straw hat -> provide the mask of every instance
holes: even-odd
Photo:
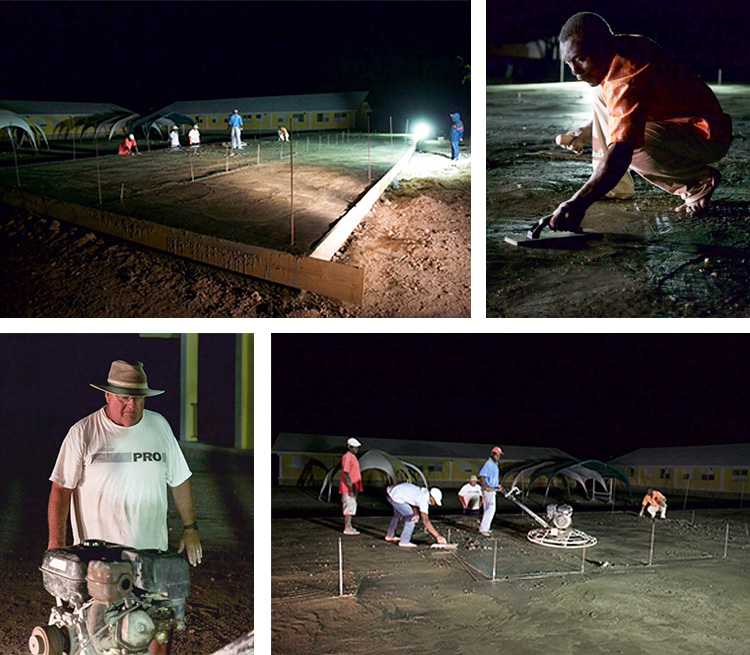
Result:
[[[148,397],[163,394],[164,390],[155,390],[148,387],[147,377],[141,362],[128,363],[122,360],[117,360],[112,362],[106,384],[99,385],[90,383],[92,387],[103,391],[122,396]]]

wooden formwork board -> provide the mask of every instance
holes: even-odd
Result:
[[[149,221],[25,192],[21,189],[0,187],[0,202],[68,222],[175,255],[235,272],[291,287],[310,291],[326,296],[360,305],[364,304],[364,270],[312,257],[302,257],[283,252],[235,242],[162,225]]]
[[[343,245],[360,222],[407,162],[408,162],[416,148],[416,141],[389,171],[375,184],[365,194],[335,225],[316,247],[310,255],[312,259],[330,260],[333,256]]]

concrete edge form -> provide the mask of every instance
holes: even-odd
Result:
[[[416,146],[416,141],[407,150],[393,167],[376,183],[368,191],[334,226],[313,251],[310,255],[311,259],[330,260],[336,252],[340,249],[363,218],[415,152]]]
[[[0,202],[46,216],[58,219],[168,253],[234,272],[295,288],[302,289],[359,305],[364,304],[364,270],[317,258],[296,256],[289,253],[248,245],[167,226],[99,209],[28,193],[20,189],[0,187]]]

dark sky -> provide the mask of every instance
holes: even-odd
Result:
[[[26,99],[113,102],[142,114],[178,100],[184,100],[369,90],[374,122],[387,124],[388,115],[412,117],[419,113],[444,117],[450,110],[469,114],[469,86],[461,84],[464,73],[459,56],[470,63],[470,2],[348,2],[1,2],[0,38],[7,56],[0,72],[0,94],[7,99]]]
[[[530,4],[527,0],[487,0],[487,44],[494,45],[524,42],[558,34],[564,22],[572,15],[581,11],[594,11],[605,18],[615,33],[643,34],[653,39],[678,56],[706,79],[715,80],[717,68],[722,68],[724,81],[750,82],[750,53],[747,47],[747,27],[750,22],[750,2],[707,2],[703,0],[633,0],[626,1],[602,0],[594,3],[577,0],[539,0]]]
[[[272,343],[273,377],[273,432],[292,432],[431,440],[443,440],[558,447],[579,458],[609,459],[640,447],[747,442],[750,425],[747,396],[748,372],[750,368],[750,336],[736,335],[274,335]]]
[[[104,406],[104,393],[90,387],[89,383],[105,384],[111,360],[143,361],[151,388],[166,390],[164,394],[148,399],[146,407],[165,416],[178,438],[180,429],[180,339],[143,338],[135,334],[1,334],[0,339],[0,452],[0,473],[4,466],[35,465],[47,475],[51,470],[61,443],[68,430],[75,422]],[[208,443],[230,446],[234,443],[234,335],[200,335],[198,436]]]

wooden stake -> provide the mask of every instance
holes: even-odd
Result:
[[[585,559],[586,547],[584,546],[582,550],[582,554],[581,571],[582,575],[585,571]]]
[[[295,242],[295,227],[294,204],[294,175],[293,152],[294,148],[293,145],[293,121],[290,121],[290,197],[290,205],[291,209],[290,226],[291,245],[294,246]]]
[[[99,205],[103,204],[102,203],[101,179],[100,170],[99,154],[98,145],[98,138],[95,133],[95,152],[96,156],[97,178],[98,185]]]
[[[687,510],[686,509],[687,502],[688,496],[688,492],[690,485],[690,478],[688,478],[687,482],[687,486],[686,486],[684,499],[683,506],[683,511]]]
[[[120,202],[124,201],[123,200],[124,194],[124,183],[121,183],[120,198]]]
[[[497,539],[495,539],[494,542],[494,547],[493,566],[492,581],[494,582],[496,579],[497,556]]]
[[[342,539],[340,536],[338,540],[339,564],[339,596],[343,598],[343,566],[342,543]]]
[[[650,548],[649,561],[648,566],[651,566],[653,561],[654,542],[655,536],[655,522],[652,523],[651,539]]]
[[[695,510],[692,511],[691,523],[691,527],[695,525]]]
[[[260,165],[261,151],[260,141],[259,140],[257,147],[257,164]]]
[[[195,182],[194,173],[194,168],[192,160],[190,164],[191,172],[191,181]]]
[[[367,118],[368,140],[368,180],[372,180],[371,156],[371,147],[370,124],[370,117],[368,114]]]
[[[728,541],[729,537],[730,525],[731,524],[727,523],[726,528],[725,538],[724,551],[723,557],[725,560],[727,556],[728,546]]]

